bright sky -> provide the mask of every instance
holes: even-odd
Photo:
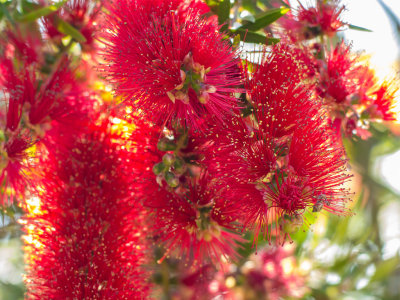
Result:
[[[371,61],[379,76],[385,77],[389,73],[394,71],[392,67],[393,63],[399,55],[400,40],[397,40],[392,26],[387,15],[377,0],[346,0],[342,2],[346,5],[347,10],[344,15],[345,21],[357,26],[366,27],[374,32],[363,32],[352,30],[348,30],[344,33],[347,40],[352,41],[354,50],[365,50],[365,54],[372,54]],[[400,0],[383,0],[386,5],[390,7],[395,14],[400,18]]]

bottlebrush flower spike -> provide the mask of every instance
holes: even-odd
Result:
[[[341,0],[331,0],[327,1],[319,0],[315,0],[315,6],[304,6],[299,0],[299,6],[291,12],[290,12],[285,16],[277,21],[277,22],[285,31],[291,39],[292,41],[297,42],[307,39],[311,39],[321,35],[326,35],[330,37],[336,34],[345,24],[340,16],[345,9],[345,5],[340,5]]]
[[[357,65],[357,57],[350,52],[350,47],[346,45],[342,42],[330,51],[328,53],[325,61],[320,60],[319,80],[319,84],[317,87],[317,91],[321,97],[325,98],[325,101],[335,102],[339,104],[343,103],[349,100],[349,96],[353,94],[357,94],[359,82],[357,82],[358,76],[361,72],[365,72],[366,74],[362,76],[369,85],[373,85],[373,79],[370,72],[365,68],[360,65]]]
[[[19,57],[23,58],[24,62],[28,65],[32,63],[41,61],[40,53],[40,49],[43,44],[41,37],[34,33],[27,34],[23,34],[19,28],[14,28],[15,32],[10,30],[6,31],[6,37],[5,41],[9,41],[6,45],[2,40],[1,44],[5,49],[12,48],[12,51],[15,51]]]
[[[332,123],[336,128],[338,136],[343,132],[346,136],[358,135],[365,139],[369,136],[368,129],[370,121],[381,120],[394,120],[393,104],[398,90],[394,80],[389,80],[380,84],[374,73],[362,59],[359,55],[352,54],[349,46],[342,42],[334,48],[327,52],[326,60],[319,60],[320,66],[318,72],[318,83],[316,89],[317,93],[322,97],[328,109]]]
[[[45,32],[49,38],[58,41],[60,44],[64,33],[59,30],[59,19],[67,23],[80,32],[86,40],[80,42],[83,50],[87,52],[93,52],[96,50],[95,41],[95,35],[97,32],[97,22],[99,22],[99,18],[100,12],[103,6],[104,0],[95,1],[85,0],[69,0],[59,11],[44,18],[44,26]],[[40,3],[46,6],[46,1],[41,0]]]
[[[210,170],[216,178],[221,178],[221,186],[226,186],[222,195],[229,201],[235,202],[240,209],[239,218],[246,228],[255,229],[256,237],[262,231],[269,241],[273,235],[277,236],[276,241],[281,244],[291,232],[302,226],[305,210],[318,212],[322,209],[339,214],[345,214],[344,204],[347,200],[348,192],[342,187],[349,177],[345,172],[346,166],[343,149],[340,148],[326,118],[326,112],[320,103],[309,90],[309,86],[302,84],[300,75],[293,73],[302,71],[301,65],[296,64],[295,60],[291,61],[285,45],[272,47],[271,54],[267,54],[246,83],[249,102],[253,105],[254,113],[246,125],[235,120],[225,128],[221,127],[212,128],[209,133],[210,142],[213,146],[212,150],[214,159],[210,164]],[[279,58],[285,63],[278,64]]]
[[[10,204],[16,199],[21,199],[25,198],[25,193],[26,185],[29,181],[28,171],[33,163],[28,161],[29,157],[27,151],[33,144],[30,140],[29,135],[16,132],[6,139],[4,132],[0,131],[0,177],[1,187],[0,204],[3,205],[7,203]]]
[[[382,84],[371,91],[369,91],[370,101],[365,101],[370,105],[367,109],[367,116],[373,120],[379,119],[378,120],[392,121],[396,120],[394,110],[393,110],[396,97],[399,89],[396,81],[392,80],[386,80]]]
[[[21,221],[24,225],[27,272],[25,279],[27,290],[27,296],[31,299],[142,299],[147,297],[149,286],[147,281],[148,275],[142,268],[145,258],[146,244],[143,235],[143,213],[133,197],[131,170],[133,166],[126,152],[121,146],[121,139],[110,133],[106,122],[99,126],[87,129],[79,136],[66,133],[58,138],[59,148],[52,148],[42,162],[43,179],[38,182],[37,196],[27,200],[28,215]]]
[[[314,66],[310,62],[303,59],[299,53],[299,49],[286,43],[281,43],[272,47],[271,52],[265,52],[260,64],[256,66],[254,71],[246,82],[245,86],[249,99],[253,106],[258,128],[265,133],[269,133],[271,137],[277,138],[289,135],[293,132],[296,126],[307,119],[311,118],[317,113],[320,108],[317,100],[313,98],[309,90],[304,86],[303,81],[307,78]]]
[[[237,257],[236,249],[238,241],[242,241],[239,235],[233,232],[235,228],[235,214],[234,203],[226,202],[218,193],[219,187],[214,185],[212,179],[204,169],[203,156],[208,145],[208,140],[191,131],[181,131],[177,130],[162,132],[158,126],[152,126],[142,120],[134,120],[135,128],[130,138],[132,150],[132,155],[131,159],[135,165],[133,172],[136,182],[135,188],[137,201],[141,203],[148,210],[150,217],[148,221],[152,230],[149,234],[167,250],[160,263],[167,257],[176,255],[195,266],[199,266],[208,262],[220,262],[221,258],[229,259]]]
[[[227,201],[218,194],[218,190],[213,185],[210,178],[206,173],[202,173],[198,180],[193,180],[192,184],[188,184],[188,191],[184,193],[178,194],[170,190],[160,187],[154,187],[151,198],[147,199],[144,205],[154,212],[154,218],[153,223],[159,233],[158,237],[164,244],[167,251],[161,261],[176,250],[176,254],[189,262],[193,265],[201,265],[208,262],[221,263],[222,256],[227,261],[238,257],[236,250],[238,246],[237,242],[243,242],[242,237],[231,231],[235,229],[235,224],[236,218],[234,212],[234,208],[235,204]]]
[[[33,174],[31,169],[33,154],[27,155],[26,150],[34,144],[39,148],[43,143],[38,143],[52,127],[67,126],[69,131],[78,132],[83,119],[89,112],[88,106],[93,105],[93,99],[77,84],[68,68],[68,62],[65,57],[60,60],[53,73],[49,75],[38,72],[35,72],[38,65],[34,62],[26,62],[27,57],[9,45],[6,50],[0,58],[0,88],[5,96],[5,106],[1,109],[0,130],[2,136],[0,140],[0,151],[2,155],[2,167],[0,173],[5,186],[1,186],[1,202],[12,201],[19,198],[24,198],[25,189],[29,184],[29,174]],[[14,62],[15,58],[20,59],[19,64]]]
[[[295,131],[291,139],[285,165],[277,169],[275,180],[265,185],[266,189],[262,197],[272,210],[276,220],[280,220],[275,227],[277,235],[282,231],[288,235],[303,225],[303,215],[306,210],[310,212],[319,212],[323,209],[332,213],[342,215],[348,214],[345,206],[349,200],[349,192],[344,186],[351,176],[347,174],[346,166],[347,162],[344,158],[344,150],[339,146],[334,134],[324,122],[310,122]]]
[[[149,12],[146,5],[142,5],[144,1],[124,1],[113,7],[108,17],[110,33],[105,36],[106,42],[105,58],[109,65],[104,69],[109,78],[115,85],[117,94],[130,101],[140,114],[159,124],[170,124],[175,121],[183,127],[188,126],[198,130],[202,125],[201,117],[214,117],[221,122],[227,115],[231,115],[237,107],[237,101],[233,94],[240,82],[239,62],[237,54],[218,31],[219,27],[212,22],[200,17],[196,10],[188,11],[184,19],[180,13],[179,8],[175,11],[165,11],[166,4]]]

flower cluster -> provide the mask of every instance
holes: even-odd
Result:
[[[84,299],[140,299],[146,296],[150,285],[146,280],[146,271],[140,267],[145,261],[146,241],[143,237],[145,230],[139,225],[142,221],[139,205],[133,199],[131,168],[131,162],[126,150],[122,149],[123,141],[121,137],[110,132],[112,128],[106,120],[78,135],[71,135],[67,132],[57,137],[58,148],[52,148],[41,160],[43,177],[36,184],[38,196],[27,201],[28,215],[21,221],[25,230],[25,252],[27,256],[27,273],[25,279],[28,289],[28,298],[33,299],[66,299],[71,298]]]
[[[333,37],[339,30],[343,29],[347,24],[342,20],[341,15],[346,6],[340,5],[340,0],[322,1],[324,0],[315,0],[315,6],[311,5],[305,6],[299,0],[299,7],[293,11],[295,12],[290,12],[284,17],[277,22],[285,31],[288,37],[294,42],[312,39],[316,37],[323,36]]]
[[[368,66],[368,61],[359,54],[351,53],[351,47],[342,41],[333,46],[324,45],[324,39],[329,39],[339,30],[344,29],[348,24],[342,20],[342,12],[346,9],[338,0],[326,1],[315,0],[315,6],[305,7],[300,3],[295,13],[289,13],[278,21],[288,34],[281,37],[297,45],[304,55],[299,60],[310,69],[308,81],[313,83],[311,87],[327,108],[330,122],[338,137],[345,136],[350,137],[355,136],[366,139],[370,136],[369,127],[371,122],[382,121],[394,121],[393,103],[398,90],[394,79],[389,79],[381,83],[376,77],[373,70]],[[279,34],[283,33],[277,29]]]
[[[87,114],[87,106],[92,100],[89,92],[83,90],[74,78],[67,57],[63,54],[55,64],[53,71],[48,73],[46,68],[47,64],[39,59],[35,50],[42,46],[41,41],[33,39],[23,40],[22,35],[9,31],[7,35],[13,43],[6,45],[0,59],[1,63],[0,70],[0,87],[4,95],[5,105],[1,107],[0,134],[0,150],[1,156],[0,175],[2,193],[0,203],[10,203],[16,198],[24,197],[25,187],[28,183],[32,167],[34,153],[29,154],[29,150],[32,146],[41,147],[43,137],[52,128],[68,125],[70,131],[77,131],[82,124],[80,120]],[[39,68],[40,72],[35,71]]]
[[[107,36],[105,55],[108,64],[103,70],[115,85],[116,94],[122,96],[131,108],[132,114],[141,118],[136,129],[131,136],[137,156],[138,198],[148,210],[154,231],[154,239],[165,247],[165,254],[160,261],[173,254],[188,259],[194,265],[236,257],[235,250],[242,230],[255,230],[255,236],[262,232],[267,238],[281,244],[294,232],[302,227],[305,213],[325,211],[345,215],[349,192],[343,187],[350,177],[346,172],[347,160],[329,121],[327,111],[315,91],[312,79],[317,73],[317,67],[309,53],[303,53],[302,48],[283,42],[265,51],[259,63],[238,65],[238,59],[214,23],[205,17],[201,17],[196,5],[183,14],[175,2],[166,1],[151,13],[145,1],[134,0],[110,7],[110,32]],[[251,108],[251,113],[244,118],[235,113],[244,102],[235,99],[234,94],[246,90],[246,106]],[[241,82],[242,89],[236,88]]]
[[[285,237],[303,225],[303,216],[306,209],[317,213],[323,209],[340,214],[346,213],[344,206],[347,200],[347,192],[344,188],[344,184],[349,177],[346,173],[346,163],[343,152],[330,127],[321,103],[308,91],[309,87],[303,83],[298,73],[302,69],[292,54],[292,50],[288,45],[280,44],[272,48],[270,53],[265,54],[261,63],[251,75],[246,84],[248,99],[253,108],[252,118],[246,122],[240,119],[232,121],[227,128],[216,128],[211,131],[210,138],[215,146],[211,161],[212,169],[217,178],[222,178],[226,187],[225,197],[231,202],[238,202],[242,213],[245,227],[255,228],[256,237],[261,229],[270,240],[272,235],[277,235],[278,241],[281,231]]]
[[[36,299],[141,299],[150,297],[152,285],[149,278],[163,286],[165,294],[180,299],[208,299],[222,294],[228,299],[244,298],[267,299],[301,295],[302,278],[292,273],[295,263],[283,247],[293,240],[296,232],[310,227],[312,217],[321,214],[351,215],[346,203],[350,200],[348,160],[342,141],[349,137],[368,138],[370,122],[395,120],[392,108],[397,91],[393,80],[380,82],[364,60],[344,42],[328,47],[326,41],[348,26],[341,15],[345,8],[338,0],[320,1],[293,9],[269,29],[261,26],[280,13],[278,7],[254,22],[242,22],[230,11],[231,1],[171,0],[73,0],[56,2],[41,0],[4,5],[5,15],[11,20],[2,34],[9,42],[0,42],[0,84],[2,104],[0,108],[0,205],[17,199],[27,213],[21,220],[25,236],[27,298]],[[275,45],[262,45],[256,56],[248,55],[238,41],[260,40],[262,30],[281,38]],[[246,263],[240,260],[247,241],[255,250],[265,243],[270,244]],[[173,264],[180,287],[170,292],[169,269]],[[102,31],[96,28],[101,21]]]
[[[96,52],[95,35],[97,31],[96,26],[99,21],[99,15],[104,1],[102,0],[95,2],[87,0],[70,0],[63,7],[56,12],[51,14],[43,19],[45,34],[60,46],[62,47],[62,39],[66,33],[73,33],[80,43],[82,49],[86,52]],[[47,1],[41,0],[38,2],[45,5]]]
[[[319,62],[317,93],[323,98],[325,103],[329,108],[330,117],[338,133],[343,132],[348,136],[357,135],[363,138],[368,138],[370,135],[368,131],[370,122],[378,120],[391,121],[395,120],[392,108],[397,88],[394,81],[391,79],[380,84],[373,71],[368,66],[364,64],[360,56],[352,54],[349,46],[342,42],[333,49],[326,53],[326,59]]]
[[[238,107],[234,94],[240,82],[239,58],[237,54],[218,31],[218,27],[213,20],[200,17],[202,11],[197,2],[175,1],[136,1],[123,1],[110,8],[112,14],[109,20],[111,33],[105,34],[106,42],[105,58],[108,63],[105,71],[111,81],[115,83],[117,92],[133,105],[137,111],[148,119],[159,124],[177,122],[181,125],[199,129],[206,118],[215,118],[219,121],[232,114]],[[154,6],[148,2],[160,2],[162,5]]]

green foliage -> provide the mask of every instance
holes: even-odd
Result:
[[[253,32],[239,28],[239,29],[234,30],[230,30],[231,33],[239,35],[241,41],[243,41],[248,43],[263,44],[270,45],[278,43],[281,40],[277,38],[268,37],[262,33]]]
[[[277,20],[288,12],[290,11],[290,9],[285,7],[283,7],[279,8],[271,9],[265,12],[260,15],[255,17],[255,22],[247,22],[240,27],[239,29],[244,30],[242,29],[247,29],[251,31],[257,31],[264,28]]]
[[[19,22],[33,22],[42,17],[48,16],[49,15],[55,12],[63,6],[68,0],[64,0],[48,6],[41,7],[43,6],[38,5],[34,5],[32,6],[36,8],[33,10],[16,16],[16,20]]]
[[[80,43],[86,42],[86,38],[81,34],[79,30],[78,30],[74,27],[60,18],[58,17],[56,17],[56,22],[57,30],[66,35],[71,37],[78,42],[82,42]]]
[[[360,31],[368,32],[372,32],[372,30],[365,28],[349,24],[349,26],[348,24],[349,29]]]
[[[230,11],[231,7],[230,0],[222,0],[218,6],[217,14],[218,18],[218,22],[221,26],[221,24],[225,24],[221,29],[222,31],[228,28],[229,19]]]
[[[392,274],[399,266],[400,262],[400,256],[396,256],[389,259],[382,261],[376,266],[376,270],[373,276],[371,277],[370,282],[374,282],[383,280]]]

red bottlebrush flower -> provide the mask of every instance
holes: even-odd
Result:
[[[34,73],[27,67],[19,71],[15,70],[12,60],[4,56],[0,58],[0,89],[2,89],[6,99],[6,115],[5,124],[0,125],[11,131],[15,131],[18,127],[21,119],[23,104],[28,101],[33,101],[35,96]]]
[[[63,102],[67,102],[66,95],[72,89],[75,82],[73,78],[72,73],[68,68],[67,60],[65,60],[56,71],[40,88],[34,99],[31,100],[29,110],[29,122],[34,126],[46,122],[46,118],[50,120],[58,119],[56,118],[65,111],[65,107],[63,107]]]
[[[230,230],[234,230],[235,213],[231,203],[225,202],[223,198],[218,195],[218,188],[212,184],[211,178],[202,168],[202,149],[206,140],[190,132],[179,133],[174,131],[168,133],[169,139],[164,138],[158,126],[150,126],[143,121],[135,120],[135,129],[130,137],[133,154],[131,159],[135,162],[134,172],[137,183],[135,187],[137,198],[151,214],[149,221],[153,228],[153,236],[165,246],[166,252],[163,259],[169,255],[176,254],[195,265],[203,264],[209,261],[218,262],[222,256],[226,258],[236,257],[236,242],[242,239]]]
[[[305,209],[319,211],[323,208],[334,213],[345,213],[343,206],[347,199],[348,192],[342,188],[348,177],[345,173],[346,163],[343,150],[338,146],[336,139],[329,127],[321,103],[307,90],[308,86],[301,83],[301,76],[293,73],[303,70],[286,56],[284,46],[277,46],[272,49],[272,54],[263,59],[261,66],[257,67],[255,73],[250,75],[251,79],[246,83],[249,100],[254,106],[253,121],[246,126],[235,121],[226,128],[218,128],[210,130],[209,138],[214,148],[213,152],[214,162],[210,164],[215,177],[222,179],[221,186],[226,186],[223,195],[228,201],[235,202],[240,209],[239,215],[245,227],[255,229],[256,237],[262,230],[269,241],[274,233],[277,237],[276,241],[280,243],[290,231],[301,226]],[[278,57],[282,57],[283,64],[277,64]]]
[[[327,53],[326,61],[321,61],[320,64],[321,64],[319,72],[320,77],[319,80],[319,84],[317,90],[320,96],[331,102],[335,102],[339,104],[349,100],[348,97],[353,94],[357,94],[358,84],[357,79],[361,72],[357,72],[361,67],[363,71],[367,71],[359,65],[357,67],[357,62],[356,57],[351,55],[350,48],[342,42],[343,43],[339,44],[331,51]],[[366,78],[365,75],[360,78]]]
[[[347,214],[345,206],[348,200],[349,193],[344,187],[345,182],[351,177],[346,173],[346,162],[343,149],[340,148],[332,131],[327,127],[326,121],[310,121],[294,131],[289,143],[289,148],[287,154],[279,157],[278,166],[273,180],[265,184],[263,188],[258,187],[262,194],[263,204],[259,199],[254,202],[262,205],[258,211],[269,209],[264,224],[259,224],[260,228],[265,226],[265,233],[269,240],[272,234],[277,235],[277,242],[284,242],[286,237],[303,225],[303,215],[305,211],[319,212],[323,209],[329,212],[342,215]],[[275,223],[270,230],[267,224],[271,221]]]
[[[174,1],[178,3],[177,8],[179,12],[182,16],[186,16],[191,13],[189,12],[192,10],[196,11],[201,15],[205,14],[210,12],[209,6],[201,0],[180,0],[176,1],[176,0]]]
[[[79,31],[83,35],[86,41],[80,43],[84,51],[91,51],[96,48],[94,44],[95,42],[95,36],[97,29],[97,25],[98,19],[104,0],[97,1],[83,0],[70,0],[64,5],[62,7],[59,11],[44,18],[44,29],[49,38],[61,40],[65,33],[59,31],[59,19],[69,24]],[[45,2],[41,0],[41,1],[45,6]]]
[[[327,2],[318,0],[316,2],[316,7],[312,7],[306,8],[303,6],[298,10],[297,17],[299,21],[305,23],[309,27],[312,32],[319,29],[322,34],[325,34],[329,36],[333,36],[344,24],[340,17],[341,14],[346,7],[339,5],[340,0],[335,0]]]
[[[208,261],[219,261],[223,255],[227,258],[237,256],[235,251],[236,241],[241,241],[240,237],[230,231],[234,229],[235,214],[231,203],[225,202],[223,198],[218,195],[218,188],[213,185],[209,176],[203,170],[202,161],[203,147],[207,147],[207,140],[190,131],[168,131],[163,133],[158,126],[152,126],[142,120],[133,120],[134,129],[130,137],[131,159],[136,166],[132,171],[136,181],[135,189],[137,201],[147,208],[151,216],[148,222],[153,229],[151,235],[165,246],[166,252],[163,259],[168,256],[174,254],[183,257],[194,265],[202,264]]]
[[[86,299],[142,299],[147,297],[149,286],[147,281],[148,275],[141,267],[145,260],[146,245],[142,230],[143,214],[133,196],[131,171],[134,166],[116,136],[110,134],[106,124],[86,130],[80,135],[60,135],[58,141],[61,147],[49,150],[48,158],[42,159],[43,171],[43,179],[39,181],[38,196],[27,200],[28,215],[22,221],[26,233],[25,242],[27,269],[26,279],[27,294],[30,299],[65,299],[69,298]]]
[[[295,127],[303,121],[316,114],[320,106],[312,97],[311,93],[302,85],[302,81],[306,78],[305,74],[314,67],[304,62],[299,54],[298,48],[294,48],[287,44],[283,43],[277,45],[272,48],[270,53],[266,53],[262,59],[261,65],[257,66],[250,79],[246,81],[246,89],[250,99],[253,104],[258,128],[272,137],[279,138],[290,134],[294,131]]]
[[[359,55],[355,55],[350,52],[350,47],[341,42],[333,49],[327,53],[327,57],[325,61],[320,60],[319,77],[319,81],[315,91],[322,97],[328,109],[332,123],[336,128],[339,136],[343,130],[346,136],[358,135],[365,139],[370,135],[366,130],[368,129],[369,121],[380,120],[394,120],[392,108],[397,89],[393,81],[389,81],[379,84],[374,72],[366,64],[362,62]]]
[[[0,126],[1,130],[0,151],[7,154],[2,155],[5,166],[2,166],[1,177],[7,186],[1,188],[1,194],[3,202],[10,192],[12,196],[9,201],[15,198],[23,198],[32,172],[25,150],[35,143],[39,148],[42,143],[38,143],[51,128],[66,125],[69,131],[79,132],[82,122],[90,112],[94,101],[76,83],[68,67],[68,63],[65,57],[60,60],[53,73],[49,75],[37,72],[38,63],[31,61],[27,61],[30,58],[17,51],[17,45],[9,45],[9,49],[0,57],[0,88],[4,94],[4,100],[5,104],[1,112]],[[18,159],[8,152],[17,140],[20,146],[24,149],[16,152],[21,154]],[[15,63],[15,59],[19,59],[19,63]]]
[[[311,39],[321,35],[333,36],[346,24],[341,20],[341,15],[345,8],[345,6],[340,4],[340,0],[336,0],[326,1],[316,0],[315,6],[304,7],[299,1],[299,7],[293,11],[294,13],[290,12],[278,21],[278,24],[285,29],[287,35],[295,42],[301,41],[307,39]]]
[[[6,38],[7,44],[3,45],[6,49],[12,47],[17,56],[20,58],[28,65],[32,64],[32,63],[41,61],[42,59],[39,54],[43,43],[41,38],[39,34],[32,33],[23,35],[23,33],[17,28],[15,28],[15,32],[8,30],[6,33]],[[5,44],[2,41],[1,44]]]
[[[0,76],[0,85],[6,97],[6,121],[5,128],[11,131],[17,130],[20,126],[21,118],[24,122],[23,125],[31,130],[33,139],[43,137],[44,133],[50,126],[50,121],[56,121],[60,122],[67,119],[70,119],[80,113],[93,103],[89,98],[88,92],[82,90],[73,77],[73,73],[69,68],[69,63],[66,57],[62,58],[55,70],[49,77],[43,74],[34,74],[35,66],[31,65],[25,65],[25,68],[18,69],[8,57],[1,57]]]
[[[1,191],[0,198],[0,204],[11,203],[16,199],[20,199],[25,197],[25,192],[26,186],[29,181],[28,177],[26,173],[29,168],[28,156],[27,149],[32,146],[29,136],[16,132],[6,141],[4,139],[5,137],[2,131],[2,136],[0,139],[0,180],[1,184],[0,187]]]
[[[369,118],[374,119],[379,119],[387,121],[395,121],[395,114],[393,110],[395,99],[399,89],[394,81],[386,81],[381,85],[371,91],[370,92],[370,101],[365,101],[370,105],[366,110],[366,114]]]
[[[251,128],[241,119],[234,118],[226,127],[216,126],[210,129],[208,136],[211,145],[206,150],[206,156],[205,163],[212,174],[217,177],[229,181],[233,181],[238,184],[255,184],[264,180],[268,179],[275,170],[276,158],[271,137],[258,130]]]
[[[190,261],[193,265],[204,264],[210,261],[220,263],[222,257],[229,260],[238,256],[236,249],[238,246],[237,242],[244,241],[235,233],[231,232],[235,227],[234,223],[236,220],[233,207],[235,204],[227,201],[218,194],[218,190],[213,186],[211,180],[206,173],[202,173],[197,181],[188,186],[188,191],[180,195],[164,188],[158,187],[154,187],[150,198],[149,196],[144,205],[150,209],[154,214],[154,218],[153,223],[159,233],[159,239],[164,242],[167,251],[161,261],[174,250],[177,250],[178,256]]]
[[[218,31],[219,27],[213,23],[200,17],[197,11],[192,10],[185,18],[181,17],[177,9],[177,15],[165,10],[165,6],[172,7],[168,3],[148,12],[147,7],[142,1],[123,2],[112,8],[109,18],[109,28],[112,32],[106,36],[106,48],[105,58],[108,62],[105,72],[116,87],[116,93],[123,96],[130,101],[140,114],[159,124],[177,122],[184,127],[188,126],[198,129],[202,123],[201,119],[206,116],[214,117],[220,121],[238,107],[237,101],[233,94],[237,89],[240,79],[238,64],[238,56]]]

